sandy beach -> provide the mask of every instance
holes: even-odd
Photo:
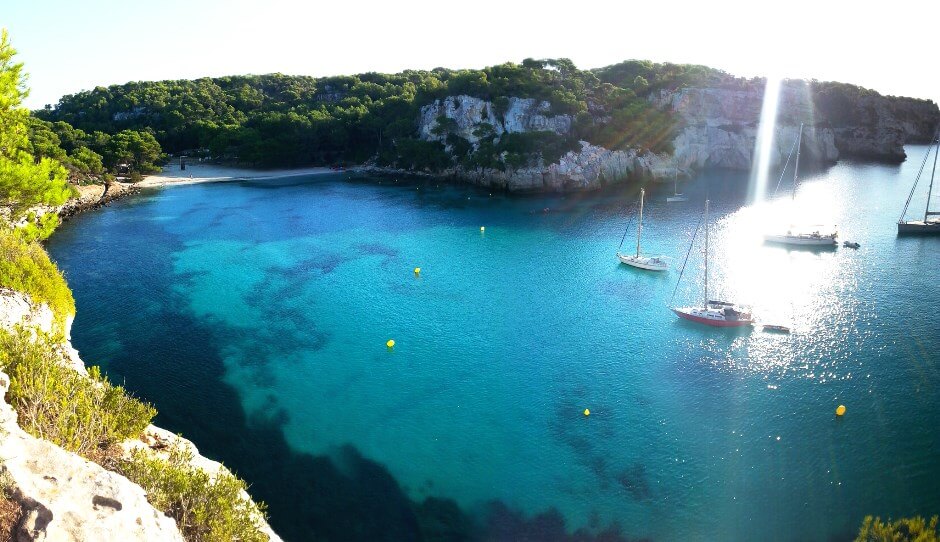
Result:
[[[181,185],[210,182],[219,182],[240,179],[259,179],[332,173],[336,171],[323,167],[312,167],[288,169],[260,170],[197,163],[187,165],[185,170],[181,170],[178,164],[164,166],[163,170],[158,174],[147,176],[135,186],[143,188]]]

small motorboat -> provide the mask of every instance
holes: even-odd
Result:
[[[860,244],[856,242],[844,241],[843,246],[849,248],[856,249],[860,248]]]
[[[774,324],[762,324],[762,330],[768,332],[782,333],[786,333],[786,334],[790,333],[790,328],[786,326],[782,325]]]

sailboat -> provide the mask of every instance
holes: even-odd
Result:
[[[674,185],[674,195],[667,197],[667,202],[683,202],[687,201],[687,197],[677,191],[678,171],[678,167],[677,165],[675,170]]]
[[[655,271],[667,271],[668,265],[662,256],[641,256],[641,239],[642,229],[643,207],[645,194],[645,190],[641,188],[637,230],[636,253],[633,255],[621,254],[618,249],[617,256],[622,263],[638,268]],[[621,248],[623,243],[622,239]]]
[[[708,291],[708,258],[709,240],[708,215],[709,201],[706,199],[705,206],[704,224],[705,230],[705,268],[704,301],[702,306],[673,307],[672,310],[681,318],[695,322],[717,327],[741,327],[750,325],[753,321],[751,307],[723,301],[709,300]]]
[[[791,245],[822,247],[833,247],[837,246],[837,232],[823,233],[818,229],[808,233],[802,232],[794,232],[792,224],[790,228],[786,233],[766,234],[764,237],[767,242]],[[796,146],[796,158],[791,196],[791,200],[795,200],[795,195],[798,184],[798,178],[800,151],[803,129],[803,124],[801,123],[800,130]]]
[[[932,192],[937,166],[937,158],[940,153],[940,128],[939,126],[928,149],[901,215],[897,223],[898,235],[913,234],[940,234],[940,217],[940,211],[931,211],[930,207]],[[934,161],[923,220],[915,220],[905,221],[904,219],[925,166],[932,150],[934,151]]]

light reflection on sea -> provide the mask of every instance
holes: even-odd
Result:
[[[246,416],[273,420],[293,450],[331,457],[345,444],[384,466],[412,499],[451,498],[467,511],[495,498],[530,516],[555,507],[571,530],[621,524],[627,534],[662,540],[748,540],[754,532],[787,533],[797,540],[824,540],[854,530],[865,514],[898,515],[935,512],[940,505],[937,494],[940,412],[939,336],[929,315],[940,299],[936,281],[927,271],[940,262],[940,240],[896,239],[894,225],[917,164],[897,167],[846,163],[804,178],[793,202],[787,192],[759,204],[744,205],[745,175],[713,171],[684,186],[689,203],[665,204],[665,188],[648,192],[643,250],[670,256],[674,269],[665,275],[651,275],[618,264],[614,254],[636,200],[635,192],[516,198],[442,185],[390,186],[335,177],[173,188],[79,217],[58,233],[49,246],[75,288],[79,310],[73,335],[85,358],[103,362],[110,375],[156,403],[170,429],[199,435],[204,445],[242,472],[255,472],[248,456],[225,444],[230,420],[201,421],[189,415],[211,391],[229,384]],[[702,233],[673,299],[673,290],[706,195],[712,202],[709,297],[751,304],[759,321],[791,325],[793,334],[716,330],[678,320],[666,307],[703,300]],[[765,244],[761,235],[792,223],[838,225],[841,240],[860,241],[859,249],[793,250]],[[184,370],[167,373],[160,368],[193,362],[207,348],[221,361],[216,375],[194,384]],[[206,325],[211,339],[191,344],[180,338],[193,325]],[[849,407],[842,420],[832,414],[839,403]]]

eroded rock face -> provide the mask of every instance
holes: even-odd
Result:
[[[651,103],[658,108],[675,112],[682,120],[683,127],[674,141],[675,157],[679,168],[717,167],[738,170],[750,170],[753,164],[763,102],[763,87],[738,89],[708,88],[686,88],[674,91],[664,91],[650,97]],[[814,116],[814,105],[807,89],[800,86],[784,86],[780,92],[776,126],[770,152],[770,165],[775,166],[785,160],[798,134],[800,124],[804,123],[802,150],[804,159],[826,164],[834,163],[840,155],[832,128],[818,124]]]
[[[740,81],[726,87],[665,90],[650,95],[649,102],[657,108],[675,113],[679,121],[678,133],[673,141],[674,155],[607,150],[582,141],[580,150],[567,153],[555,163],[501,171],[494,169],[469,170],[457,167],[444,173],[472,183],[515,191],[563,191],[593,189],[608,183],[641,178],[665,181],[707,167],[747,170],[753,168],[765,89],[763,81]],[[926,101],[882,96],[872,93],[847,100],[841,93],[833,99],[813,95],[810,85],[803,81],[786,81],[780,88],[775,127],[769,151],[770,167],[778,166],[786,159],[797,137],[800,124],[805,124],[801,160],[822,165],[835,163],[840,157],[856,157],[892,161],[904,160],[904,143],[928,141],[940,117],[936,104]],[[548,103],[531,99],[509,98],[505,113],[497,110],[493,103],[471,96],[451,96],[422,108],[418,121],[419,135],[427,141],[445,141],[445,136],[433,133],[441,116],[452,120],[452,132],[476,145],[480,126],[490,125],[495,135],[542,130],[564,135],[571,133],[572,117],[565,115],[551,116]],[[604,116],[602,111],[591,111],[596,115]]]
[[[19,293],[7,288],[0,288],[0,329],[11,331],[17,326],[37,328],[45,333],[52,333],[54,326],[54,316],[51,310],[46,304],[35,306],[29,296]]]
[[[634,151],[613,151],[581,141],[579,152],[571,151],[562,156],[557,163],[502,171],[488,169],[464,171],[451,170],[451,174],[464,178],[475,184],[518,192],[570,192],[596,189],[608,184],[621,182],[632,176],[673,175],[669,156],[649,154],[639,155]]]
[[[0,329],[12,331],[19,326],[52,335],[56,332],[54,314],[48,305],[34,303],[29,296],[6,288],[0,288]],[[77,352],[70,343],[70,330],[75,315],[69,315],[65,320],[64,336],[65,340],[59,347],[64,361],[72,368],[83,375],[87,375],[87,371]]]
[[[16,531],[16,541],[70,541],[81,542],[93,540],[154,541],[183,541],[174,520],[159,512],[150,505],[143,490],[123,477],[41,439],[29,435],[18,426],[14,409],[0,397],[0,456],[4,459],[2,468],[13,485],[13,498],[23,506],[24,516]],[[0,391],[4,397],[9,385],[9,376],[0,372]]]
[[[571,131],[572,119],[569,115],[551,115],[549,102],[513,97],[509,98],[505,113],[500,111],[493,103],[479,98],[463,95],[438,100],[421,108],[418,124],[420,137],[428,141],[436,140],[444,141],[445,137],[432,133],[438,125],[437,118],[443,116],[456,122],[456,129],[452,132],[476,145],[480,138],[473,133],[484,123],[490,125],[497,136],[507,133],[516,133],[536,131],[550,131],[560,134],[567,134]]]

